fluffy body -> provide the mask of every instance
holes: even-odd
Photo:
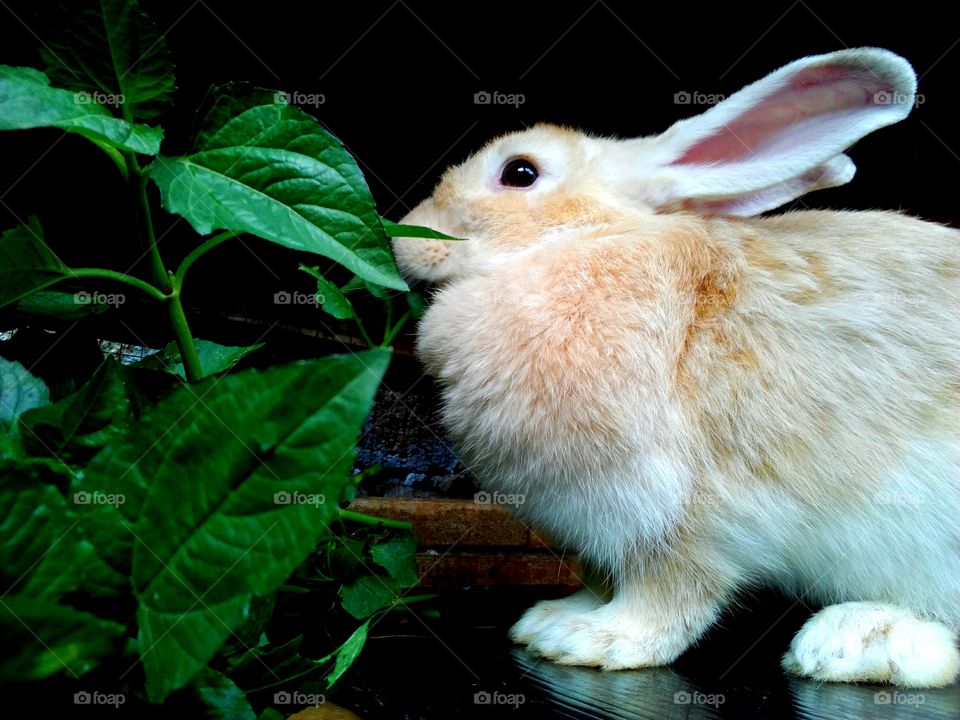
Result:
[[[641,168],[664,149],[643,138],[611,160],[618,141],[592,138],[552,125],[501,138],[445,176],[432,197],[405,219],[470,239],[460,244],[400,239],[394,245],[400,266],[409,276],[442,281],[419,328],[418,350],[427,369],[443,386],[445,424],[486,489],[525,495],[523,518],[575,552],[607,582],[610,598],[588,592],[534,606],[511,631],[514,639],[559,662],[613,669],[668,664],[697,640],[739,590],[766,584],[827,607],[801,630],[783,661],[786,670],[824,680],[873,680],[920,686],[948,684],[960,668],[956,644],[960,613],[960,231],[889,212],[794,212],[772,217],[729,217],[730,198],[649,198],[627,170],[609,172],[628,153]],[[504,192],[490,186],[504,157],[536,157],[544,180],[532,193]],[[809,160],[814,168],[845,166],[830,150]],[[754,209],[769,193],[760,189],[742,206]],[[793,188],[789,181],[772,179],[773,188]]]

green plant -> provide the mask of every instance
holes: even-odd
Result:
[[[108,357],[82,387],[52,403],[47,385],[17,362],[0,359],[0,623],[6,680],[28,682],[66,675],[68,682],[88,679],[120,697],[162,703],[172,694],[205,704],[222,717],[252,718],[261,693],[312,674],[330,687],[355,660],[374,616],[413,601],[415,541],[405,524],[371,518],[343,509],[355,494],[354,446],[390,359],[389,345],[408,318],[423,306],[398,275],[387,238],[398,234],[451,239],[427,229],[398,226],[379,217],[361,172],[340,142],[281,94],[238,84],[215,89],[190,153],[161,155],[162,129],[148,124],[165,114],[175,86],[174,70],[163,39],[134,0],[102,0],[76,16],[75,26],[43,51],[47,71],[0,65],[0,130],[57,127],[91,141],[104,152],[131,187],[150,274],[146,278],[104,267],[69,267],[48,247],[37,217],[0,235],[0,306],[14,305],[26,312],[66,317],[103,308],[91,299],[132,292],[165,307],[173,342],[159,354],[129,368]],[[315,266],[300,265],[318,281],[318,305],[337,319],[353,318],[371,350],[268,368],[233,371],[234,364],[261,346],[227,347],[193,337],[182,300],[184,286],[196,261],[241,233],[328,258],[355,274],[347,284],[337,287]],[[165,211],[184,217],[203,238],[175,267],[159,253],[148,184],[158,186]],[[386,323],[380,342],[374,342],[347,296],[362,289],[383,300]],[[63,282],[86,288],[74,294],[50,290]],[[396,293],[404,293],[407,309],[394,318]]]

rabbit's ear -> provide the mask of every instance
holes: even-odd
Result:
[[[628,192],[661,209],[685,208],[701,212],[745,216],[772,209],[813,190],[844,184],[852,179],[856,168],[843,151],[868,133],[905,118],[913,107],[916,85],[916,74],[904,59],[886,50],[865,48],[803,58],[746,87],[701,115],[678,122],[659,137],[628,142],[628,152],[622,148],[613,162]]]

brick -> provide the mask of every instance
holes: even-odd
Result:
[[[480,586],[538,585],[571,588],[579,586],[582,570],[573,558],[545,553],[520,551],[497,553],[417,553],[417,569],[421,579],[421,587],[436,588]]]
[[[422,547],[438,546],[443,547],[527,547],[529,540],[529,530],[500,505],[479,504],[468,500],[420,499],[366,497],[356,499],[350,506],[351,510],[371,515],[411,522]]]

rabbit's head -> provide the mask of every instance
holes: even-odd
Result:
[[[856,169],[843,151],[867,133],[905,118],[913,107],[917,77],[906,60],[884,49],[863,48],[804,58],[787,65],[733,95],[699,115],[678,122],[661,135],[627,140],[595,137],[547,124],[497,138],[462,164],[448,169],[432,196],[411,211],[402,223],[428,226],[467,241],[461,242],[398,238],[393,243],[400,269],[410,278],[439,282],[503,262],[516,262],[524,251],[572,228],[617,224],[618,219],[638,213],[692,212],[697,214],[747,216],[773,209],[814,190],[850,182]]]

